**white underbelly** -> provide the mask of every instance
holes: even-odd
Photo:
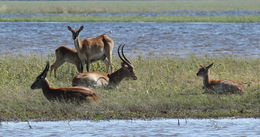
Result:
[[[97,88],[95,87],[104,87],[108,85],[108,81],[101,77],[101,78],[96,76],[96,74],[89,73],[88,76],[84,77],[85,80],[84,80],[89,86]]]
[[[94,83],[93,82],[93,87],[97,88],[98,87],[105,87],[109,84],[108,83],[105,79],[101,78],[103,79],[100,79]]]

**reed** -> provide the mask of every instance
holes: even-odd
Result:
[[[0,1],[0,14],[21,14],[44,13],[127,13],[162,12],[166,12],[180,10],[203,11],[217,11],[240,10],[260,10],[260,5],[259,7],[260,1],[258,0],[228,0],[224,1],[214,0],[178,0],[170,1],[166,0],[160,1],[130,1],[122,0],[120,1]]]
[[[189,56],[185,58],[172,57],[158,58],[148,58],[138,57],[131,60],[135,67],[138,81],[126,80],[122,81],[117,89],[106,90],[102,89],[94,89],[99,97],[100,103],[84,103],[80,105],[72,103],[58,102],[49,102],[44,97],[41,90],[31,90],[30,86],[37,76],[42,70],[47,60],[54,61],[55,57],[52,55],[42,57],[35,55],[26,56],[24,55],[5,55],[0,57],[0,116],[2,121],[9,121],[46,120],[91,119],[97,120],[104,119],[121,119],[171,117],[187,118],[188,117],[196,118],[229,117],[260,117],[260,109],[256,106],[260,106],[260,71],[260,60],[252,58],[218,57],[203,57]],[[246,93],[242,95],[216,95],[202,94],[202,79],[196,76],[198,68],[198,64],[208,64],[212,62],[216,63],[211,70],[211,77],[215,79],[230,79],[244,82]],[[75,65],[65,64],[59,69],[57,78],[48,76],[48,79],[53,87],[70,87],[72,78],[77,72]],[[91,69],[101,72],[105,72],[105,66],[101,61],[92,65]],[[116,56],[114,61],[115,69],[120,68],[120,61]]]

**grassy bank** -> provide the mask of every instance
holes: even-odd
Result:
[[[141,58],[132,59],[138,77],[138,81],[125,80],[121,83],[119,88],[111,90],[94,89],[100,99],[100,103],[85,103],[81,105],[67,104],[60,102],[49,103],[44,97],[41,90],[31,90],[30,87],[35,78],[42,70],[47,60],[54,61],[53,56],[46,57],[32,56],[8,55],[0,57],[0,120],[54,120],[77,119],[122,119],[145,118],[168,117],[179,117],[184,118],[188,117],[197,118],[224,117],[260,117],[260,59],[238,59],[230,57],[216,57],[218,58],[200,57],[175,58],[173,57],[156,59],[156,58],[149,59]],[[211,77],[218,79],[229,79],[238,80],[245,83],[247,93],[240,95],[212,95],[202,94],[202,79],[197,77],[198,64],[208,64],[215,61],[215,64],[211,71]],[[58,78],[47,77],[54,87],[67,87],[71,85],[72,77],[77,73],[74,66],[66,64],[58,70]],[[92,66],[95,70],[104,72],[104,63],[97,63]],[[114,64],[116,68],[119,68],[119,60],[115,56]]]
[[[260,0],[230,0],[226,1],[212,0],[187,0],[165,1],[126,1],[122,0],[120,1],[0,1],[0,14],[34,14],[59,13],[63,13],[58,16],[36,16],[32,17],[28,16],[20,17],[0,17],[0,22],[134,22],[138,21],[149,22],[260,22],[260,15],[231,16],[79,16],[77,15],[71,16],[65,14],[69,13],[162,13],[183,11],[187,11],[191,12],[194,11],[209,11],[213,12],[218,11],[238,11],[242,10],[251,11],[260,11]]]
[[[37,17],[2,17],[0,18],[0,22],[140,22],[138,21],[147,22],[260,22],[260,15],[256,15],[236,16],[152,16],[148,17],[144,16],[69,16],[63,15],[61,16],[57,16]]]
[[[260,0],[225,0],[227,1],[221,0],[222,1],[216,0],[185,0],[163,1],[127,1],[121,0],[123,1],[0,1],[0,14],[21,14],[44,13],[130,13],[137,12],[135,13],[146,12],[167,12],[177,10],[205,11],[218,11],[239,10],[260,10]]]

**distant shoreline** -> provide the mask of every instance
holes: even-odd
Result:
[[[166,1],[128,1],[120,0],[118,1],[0,1],[0,14],[29,14],[59,14],[61,15],[33,16],[0,17],[0,22],[260,22],[260,2],[259,0],[249,0],[245,1],[241,0],[233,0],[225,1],[211,0],[207,1],[203,0],[188,0]],[[119,14],[115,16],[98,16],[94,14],[103,13]],[[158,13],[152,16],[148,15],[146,16],[140,15],[137,13]],[[89,13],[94,15],[84,16],[79,14],[87,14]],[[183,14],[182,12],[191,12],[186,14]],[[129,15],[120,14],[120,13],[131,14]],[[80,15],[67,15],[69,14],[78,14]],[[196,11],[195,15],[191,13]]]
[[[158,1],[134,1],[130,0],[103,1],[96,0],[92,1],[0,1],[0,14],[22,14],[45,13],[164,13],[181,10],[213,12],[211,11],[231,11],[244,10],[259,11],[260,9],[259,5],[260,1],[258,0],[228,0],[224,1],[214,0],[178,0],[170,1],[166,0]]]
[[[260,15],[255,15],[235,16],[153,16],[149,17],[141,16],[106,16],[108,17],[100,16],[69,16],[63,15],[65,16],[54,16],[34,17],[0,17],[0,22],[227,22],[231,23],[232,22],[236,23],[240,23],[247,22],[245,23],[254,22],[260,22]]]

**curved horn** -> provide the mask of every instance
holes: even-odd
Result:
[[[124,62],[125,62],[123,58],[121,57],[120,53],[120,49],[122,45],[121,43],[118,48],[118,52],[117,50],[119,58]]]
[[[131,64],[131,63],[125,56],[123,51],[124,49],[125,43],[122,47],[122,51],[121,49],[122,55],[125,61],[129,64]]]
[[[208,69],[212,67],[214,63],[211,63],[210,65],[206,67]]]
[[[49,69],[49,62],[48,60],[45,68],[41,74],[40,75],[40,76],[45,78],[47,75],[47,73]]]
[[[125,60],[124,60],[120,54],[120,48],[121,48],[122,51],[122,48],[120,47],[124,46],[125,44],[124,45],[120,44],[118,48],[118,54],[120,59],[126,64],[130,66],[132,65],[130,64]]]

